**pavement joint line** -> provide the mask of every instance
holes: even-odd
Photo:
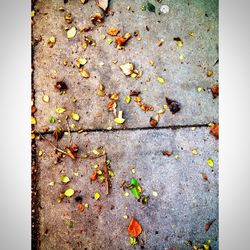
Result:
[[[76,133],[80,134],[85,132],[90,133],[102,132],[105,133],[114,132],[125,131],[123,132],[129,131],[133,131],[150,130],[154,130],[169,129],[176,130],[178,129],[193,128],[209,127],[209,125],[207,124],[194,124],[190,125],[177,125],[167,126],[151,127],[140,127],[128,128],[124,129],[122,128],[118,128],[110,130],[104,129],[88,129],[84,130],[80,133],[77,131],[70,131],[71,134],[75,134]],[[38,132],[36,131],[33,133],[38,134],[45,135],[49,134],[53,134],[54,131],[42,132]],[[68,132],[67,130],[63,130],[62,132]],[[214,121],[213,123],[215,123]]]

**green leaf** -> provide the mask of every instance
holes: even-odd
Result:
[[[141,187],[139,183],[135,178],[131,178],[131,182],[130,183],[132,187],[130,190],[133,195],[136,199],[139,199],[141,195],[142,189],[141,191]]]
[[[155,12],[155,6],[152,4],[148,2],[147,5],[147,10],[151,12]]]

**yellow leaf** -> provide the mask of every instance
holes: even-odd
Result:
[[[93,154],[98,155],[101,153],[97,152],[99,151],[95,149],[91,152],[93,152]]]
[[[208,165],[212,168],[214,168],[214,163],[212,159],[208,159],[207,164],[208,162]]]
[[[41,150],[40,149],[38,154],[40,158],[43,154],[43,151]]]
[[[95,192],[94,196],[95,200],[98,200],[100,198],[100,194],[97,192]]]
[[[193,149],[192,152],[192,154],[197,155],[198,153],[199,152],[195,149]]]
[[[183,42],[181,41],[177,41],[177,46],[182,47],[183,46]]]
[[[79,121],[80,117],[77,113],[73,112],[71,114],[73,119],[76,121]]]
[[[128,105],[129,104],[131,100],[130,96],[126,96],[125,101]]]
[[[68,188],[70,189],[67,189],[64,193],[65,196],[70,197],[73,195],[74,195],[74,190],[72,188]]]
[[[56,108],[56,112],[59,114],[61,114],[65,112],[67,110],[61,107],[57,107],[59,108]]]
[[[36,118],[32,116],[31,119],[31,124],[34,125],[36,124]]]
[[[157,80],[160,81],[158,82],[162,84],[166,82],[165,81],[162,77],[157,77]]]
[[[65,176],[61,176],[60,178],[62,183],[66,183],[65,184],[69,182],[70,181],[69,177]]]

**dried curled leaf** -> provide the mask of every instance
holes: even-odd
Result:
[[[210,221],[206,224],[204,230],[205,228],[205,232],[207,232],[210,228],[213,223],[214,223],[215,219],[214,219]]]
[[[170,151],[162,151],[162,155],[170,157],[173,153]]]
[[[67,32],[67,38],[70,39],[74,38],[77,32],[76,27],[74,27],[70,28]]]
[[[210,134],[212,134],[217,140],[219,137],[219,123],[215,123],[211,128],[210,130]]]
[[[142,92],[134,90],[130,90],[130,96],[137,96]]]
[[[96,46],[96,42],[92,37],[86,36],[85,37],[85,42],[90,45],[95,46]]]
[[[114,27],[110,27],[108,31],[107,30],[107,34],[111,35],[112,36],[116,36],[119,32],[120,30]]]
[[[79,71],[84,78],[89,78],[90,76],[89,72],[85,70],[82,68],[80,68]]]
[[[71,13],[66,13],[64,17],[65,21],[69,24],[71,24],[73,21],[73,17]]]
[[[213,84],[211,89],[213,96],[213,98],[216,98],[219,94],[219,85],[217,84]]]
[[[127,64],[120,65],[120,67],[123,73],[127,76],[131,75],[133,73],[134,69],[134,65],[131,63],[125,63]]]
[[[104,10],[105,12],[107,10],[109,2],[108,4],[108,0],[96,0],[96,2],[97,6]]]
[[[173,40],[176,41],[177,46],[182,47],[183,45],[183,41],[178,37],[174,37]]]
[[[98,22],[99,23],[103,22],[104,18],[101,14],[101,13],[98,12],[96,13],[95,14],[90,16],[90,19],[95,26]]]
[[[119,49],[123,48],[121,47],[124,46],[127,41],[131,38],[131,34],[129,33],[127,33],[123,36],[119,36],[115,38],[115,42],[117,43],[118,46],[116,47]]]
[[[68,88],[65,82],[61,81],[60,81],[58,82],[53,86],[58,90],[63,91],[64,91],[68,89]]]
[[[141,234],[142,230],[142,228],[138,221],[133,217],[132,218],[128,227],[128,232],[130,236],[131,234],[131,236],[136,238],[137,237]]]
[[[64,133],[63,133],[62,129],[58,127],[58,128],[55,129],[53,133],[53,135],[56,141],[60,140],[63,136]]]
[[[174,100],[172,100],[167,97],[166,96],[166,101],[170,111],[173,113],[171,114],[174,114],[180,111],[181,107],[180,103]]]
[[[153,111],[154,109],[154,107],[150,105],[145,104],[140,102],[138,102],[138,104],[143,111]]]

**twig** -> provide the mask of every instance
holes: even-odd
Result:
[[[105,184],[105,192],[108,196],[109,192],[109,184],[108,175],[108,171],[106,162],[107,160],[107,155],[105,152],[104,163],[104,170]]]
[[[69,143],[70,145],[72,140],[71,135],[70,129],[69,125],[68,120],[66,117],[66,122],[69,135],[69,140],[70,138]]]
[[[68,155],[67,152],[64,151],[55,146],[54,144],[41,134],[39,133],[40,136],[50,144],[53,148],[62,153],[66,155]]]

